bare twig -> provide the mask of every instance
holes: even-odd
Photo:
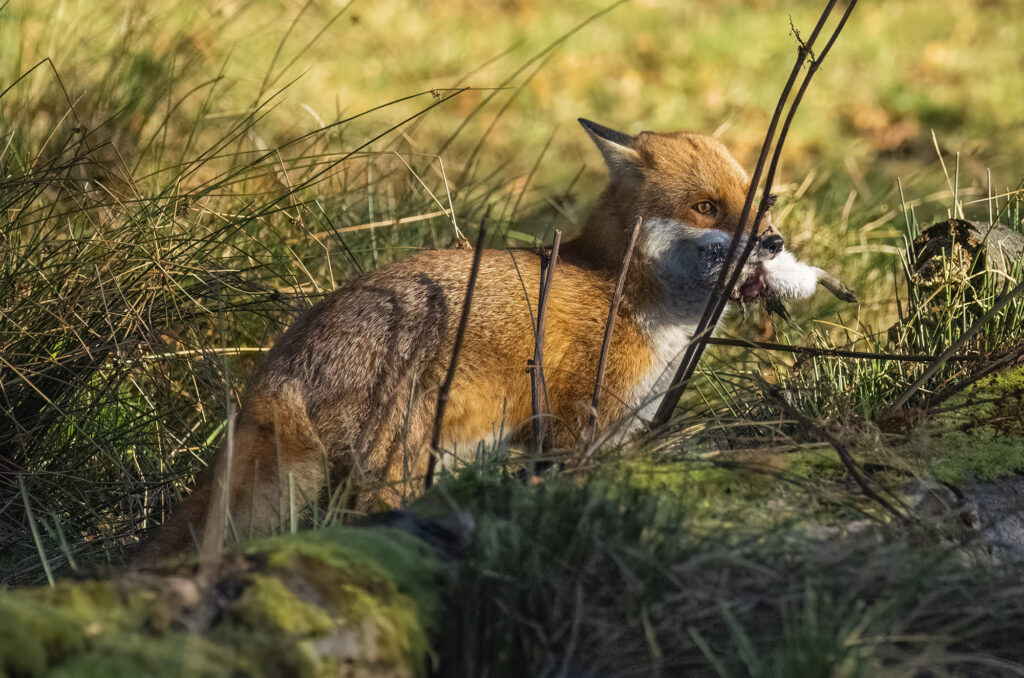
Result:
[[[844,443],[814,420],[808,417],[790,404],[780,390],[775,386],[763,380],[759,380],[762,388],[769,397],[789,416],[796,420],[800,425],[832,446],[836,451],[837,455],[851,477],[861,489],[865,496],[874,501],[895,517],[902,519],[907,516],[872,488],[868,480],[863,474]]]
[[[709,337],[728,301],[730,292],[738,281],[742,269],[754,246],[761,220],[771,204],[771,186],[788,130],[807,86],[841,31],[856,2],[852,0],[828,42],[818,58],[811,61],[811,65],[791,106],[773,153],[772,161],[764,183],[761,199],[742,254],[734,261],[762,175],[769,150],[775,138],[775,131],[797,76],[834,6],[837,0],[829,0],[807,42],[799,41],[798,55],[792,71],[780,97],[764,141],[738,222],[718,280],[699,323],[670,386],[652,421],[652,428],[664,425],[670,417],[696,367]]]
[[[543,416],[546,409],[542,405],[544,390],[543,361],[543,350],[545,331],[546,312],[560,245],[562,232],[556,229],[550,255],[541,255],[541,263],[540,284],[535,333],[535,348],[533,358],[527,362],[530,371],[531,385],[532,424],[536,456],[542,457],[546,431],[546,423]]]
[[[990,310],[980,317],[944,351],[937,358],[903,393],[888,410],[889,415],[903,407],[920,388],[941,369],[944,364],[959,351],[990,321],[997,315],[1012,301],[1024,292],[1024,279],[1011,290],[996,301]]]
[[[598,364],[589,420],[581,438],[583,454],[581,459],[586,460],[592,455],[596,445],[598,411],[605,373],[607,359],[615,324],[632,255],[642,223],[642,216],[637,216],[623,259],[619,275],[611,302]]]
[[[437,461],[439,454],[440,437],[444,414],[449,398],[451,386],[454,378],[466,329],[487,231],[487,215],[485,215],[480,227],[469,277],[460,320],[455,339],[452,356],[445,379],[439,388],[427,470],[424,482],[425,489],[429,489],[432,485]]]
[[[899,362],[910,362],[931,363],[940,359],[940,355],[914,354],[892,354],[888,353],[798,346],[769,342],[765,342],[716,337],[707,337],[706,344],[736,347],[756,348],[771,351],[787,352],[800,355],[830,357],[841,357],[859,359],[887,360]],[[951,362],[978,362],[992,359],[993,356],[977,354],[951,355],[947,360]],[[1009,354],[1002,354],[995,359],[999,360],[1004,358]]]

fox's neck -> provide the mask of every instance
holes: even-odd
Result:
[[[562,251],[565,259],[575,264],[602,271],[613,277],[618,275],[628,242],[631,230],[637,216],[634,202],[626,192],[614,185],[607,185],[592,208],[580,234],[577,238],[563,246]]]
[[[708,254],[720,247],[726,247],[729,238],[724,232],[693,228],[674,220],[641,215],[644,221],[632,256],[620,312],[628,314],[647,337],[653,360],[649,371],[628,396],[627,402],[638,410],[642,418],[650,418],[661,396],[668,387],[686,348],[689,344],[709,297],[716,270],[709,265]],[[612,282],[618,277],[639,209],[631,192],[610,185],[602,193],[592,210],[579,237],[562,248],[566,262],[593,270]]]
[[[633,191],[609,184],[601,194],[590,213],[579,236],[562,248],[564,259],[570,263],[596,271],[610,280],[615,280],[619,274],[637,216],[646,217],[632,255],[623,296],[623,311],[633,315],[641,326],[650,331],[667,329],[679,330],[696,325],[710,291],[702,271],[699,252],[709,239],[715,239],[723,234],[688,227],[677,222],[640,215]]]

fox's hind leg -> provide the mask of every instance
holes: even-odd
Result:
[[[316,498],[325,481],[328,465],[325,452],[310,422],[300,398],[289,392],[255,393],[238,418],[233,431],[231,451],[220,454],[216,464],[201,474],[195,490],[171,512],[171,516],[136,558],[144,562],[181,553],[191,552],[201,536],[204,543],[224,537],[223,521],[227,522],[227,535],[244,538],[266,534],[287,519],[291,506],[300,511]]]
[[[353,455],[359,462],[350,477],[357,489],[354,507],[358,513],[368,514],[381,510],[402,508],[409,500],[421,494],[428,461],[436,400],[436,392],[421,393],[417,388],[416,379],[408,378],[394,393],[393,406],[363,438],[364,454]]]
[[[227,518],[230,530],[240,539],[263,535],[284,524],[293,508],[299,512],[316,499],[325,482],[328,470],[328,459],[299,398],[281,392],[269,394],[255,394],[241,414],[235,430],[232,455],[221,455],[214,481],[218,491],[222,491],[224,479],[231,481],[224,495],[230,500],[226,503],[214,496],[208,521]],[[218,508],[223,517],[217,517]]]

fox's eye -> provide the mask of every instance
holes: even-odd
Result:
[[[716,207],[713,202],[704,200],[697,203],[692,208],[698,212],[698,213],[708,215],[713,215],[716,211]]]

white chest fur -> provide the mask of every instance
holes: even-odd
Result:
[[[662,397],[668,389],[674,376],[689,345],[695,329],[695,325],[664,326],[649,331],[648,334],[654,358],[652,366],[630,394],[628,405],[639,420],[648,421],[653,417]]]
[[[730,240],[729,234],[717,230],[697,229],[679,221],[668,219],[648,219],[643,225],[644,231],[640,246],[643,255],[651,263],[662,293],[659,303],[642,311],[638,318],[642,331],[646,334],[653,356],[652,365],[627,397],[628,419],[623,426],[624,434],[633,431],[652,417],[676,372],[710,296],[710,292],[718,273],[718,267]]]

